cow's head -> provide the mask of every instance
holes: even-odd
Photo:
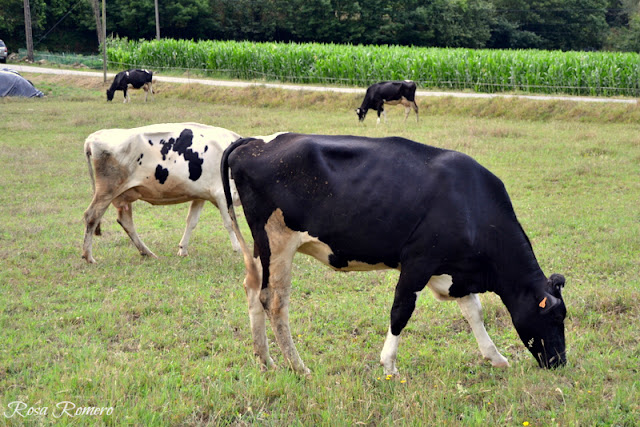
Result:
[[[358,116],[359,120],[359,121],[363,121],[366,116],[368,110],[366,109],[358,108],[355,110]]]
[[[112,91],[108,89],[106,91],[107,97],[107,101],[112,101],[114,96],[115,91]]]
[[[514,325],[523,343],[536,359],[542,368],[555,368],[566,364],[564,325],[564,321],[567,311],[561,293],[565,283],[565,278],[559,274],[553,274],[547,281],[545,290],[534,298],[530,295],[523,297],[516,309],[511,313]]]

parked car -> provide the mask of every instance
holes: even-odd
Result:
[[[2,63],[6,63],[8,54],[8,50],[5,44],[1,39],[0,41],[0,62]]]

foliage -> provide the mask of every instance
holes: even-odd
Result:
[[[135,426],[275,425],[415,425],[524,426],[636,425],[640,415],[638,365],[640,334],[640,224],[638,216],[640,145],[638,106],[502,99],[419,98],[421,121],[402,124],[402,107],[390,107],[387,125],[358,124],[354,111],[362,96],[253,88],[241,89],[159,83],[155,101],[144,104],[140,91],[132,94],[132,104],[106,103],[102,78],[31,75],[26,76],[48,94],[43,100],[1,99],[3,136],[0,140],[0,161],[4,167],[0,181],[0,417],[2,425]],[[108,209],[94,247],[98,265],[88,265],[80,258],[84,211],[92,195],[81,143],[88,134],[102,128],[127,127],[171,121],[196,121],[226,127],[247,136],[282,131],[380,136],[397,135],[470,154],[504,180],[519,218],[546,273],[559,272],[566,276],[568,366],[550,372],[539,369],[517,335],[500,299],[491,293],[481,295],[488,332],[513,366],[496,370],[482,360],[470,329],[455,303],[438,302],[425,291],[402,338],[399,354],[400,378],[386,379],[377,360],[387,328],[397,272],[336,273],[304,255],[294,258],[291,322],[297,347],[313,373],[303,379],[290,372],[268,331],[280,370],[262,373],[252,355],[251,336],[242,282],[244,270],[241,255],[232,252],[217,209],[206,206],[185,259],[174,254],[185,224],[187,205],[153,206],[139,202],[133,206],[138,233],[161,259],[142,259],[116,221],[114,208]],[[65,400],[78,406],[114,407],[112,415],[53,418],[56,404]],[[5,419],[10,401],[49,408],[48,414]]]
[[[637,0],[437,0],[430,1],[409,0],[176,0],[159,2],[161,37],[198,40],[236,40],[368,44],[385,44],[432,47],[499,48],[526,48],[570,50],[598,50],[604,47],[615,50],[632,49],[632,45],[617,37],[618,33],[628,31],[630,20],[638,14]],[[95,23],[89,0],[31,0],[36,48],[62,51],[95,52],[98,46],[94,31]],[[154,39],[156,34],[154,0],[138,0],[133,4],[127,0],[109,0],[107,4],[107,34],[134,39]],[[0,0],[0,37],[17,47],[24,47],[22,0]]]
[[[617,95],[638,96],[640,92],[640,61],[637,53],[569,52],[533,50],[500,50],[412,48],[397,46],[375,46],[298,43],[267,43],[204,41],[199,42],[165,39],[158,41],[135,41],[124,39],[110,39],[108,43],[108,60],[123,67],[141,66],[159,70],[175,68],[182,69],[199,69],[233,78],[246,79],[261,79],[308,83],[332,83],[365,86],[377,81],[411,79],[424,88],[469,89],[482,92],[519,91],[542,93],[557,92],[585,95]]]
[[[494,0],[495,6],[501,20],[500,30],[491,44],[492,47],[509,48],[532,48],[572,50],[596,50],[602,48],[608,28],[606,20],[607,6],[607,0]]]
[[[611,33],[609,43],[616,46],[625,51],[629,51],[640,52],[640,14],[631,18],[628,27],[621,28]]]
[[[34,49],[48,49],[58,51],[69,51],[82,52],[95,51],[97,47],[97,41],[95,35],[95,23],[89,2],[85,0],[54,0],[50,1],[38,0],[30,0]],[[9,44],[10,50],[15,51],[26,46],[23,1],[19,0],[0,0],[0,37]]]

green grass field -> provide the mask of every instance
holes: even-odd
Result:
[[[640,405],[640,107],[510,99],[470,100],[447,98],[420,99],[421,120],[402,123],[402,107],[388,108],[388,124],[377,126],[371,115],[359,127],[354,110],[360,104],[360,96],[283,91],[257,88],[235,90],[159,84],[156,99],[144,105],[142,92],[133,92],[132,103],[107,103],[102,82],[89,78],[28,75],[48,96],[43,99],[0,99],[0,425],[275,425],[483,425],[530,426],[639,425]],[[206,206],[185,259],[176,255],[187,212],[187,205],[154,207],[141,202],[134,204],[134,221],[143,240],[160,258],[143,260],[115,220],[115,209],[109,208],[103,222],[103,236],[94,238],[95,266],[81,260],[82,216],[92,197],[82,145],[87,135],[99,129],[181,121],[194,121],[225,127],[247,136],[283,131],[378,136],[397,135],[470,154],[503,179],[545,274],[559,272],[566,276],[568,366],[554,371],[541,370],[521,342],[501,301],[495,294],[482,294],[487,329],[501,352],[512,362],[509,369],[495,369],[482,360],[471,331],[455,303],[440,303],[425,293],[403,335],[398,358],[400,377],[387,380],[378,364],[398,272],[336,273],[304,255],[296,255],[291,306],[291,324],[295,342],[312,375],[302,379],[283,366],[281,354],[273,342],[272,354],[281,370],[263,373],[254,359],[242,281],[245,274],[241,255],[233,253],[217,209]],[[111,409],[101,415],[68,415],[86,407]]]

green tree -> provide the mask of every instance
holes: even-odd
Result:
[[[16,51],[20,48],[26,48],[25,33],[23,0],[0,0],[0,37],[8,44],[10,51]],[[41,33],[45,25],[45,20],[46,16],[44,12],[46,6],[44,0],[30,0],[30,5],[32,21],[32,28],[34,40],[40,32]]]
[[[572,50],[598,49],[603,46],[608,29],[606,19],[608,0],[494,0],[497,14],[497,25],[488,46],[501,48],[508,47]]]
[[[83,52],[94,51],[98,49],[98,42],[95,31],[95,22],[89,0],[48,0],[41,10],[44,20],[43,25],[38,33],[34,32],[34,46],[36,50],[68,51]]]

